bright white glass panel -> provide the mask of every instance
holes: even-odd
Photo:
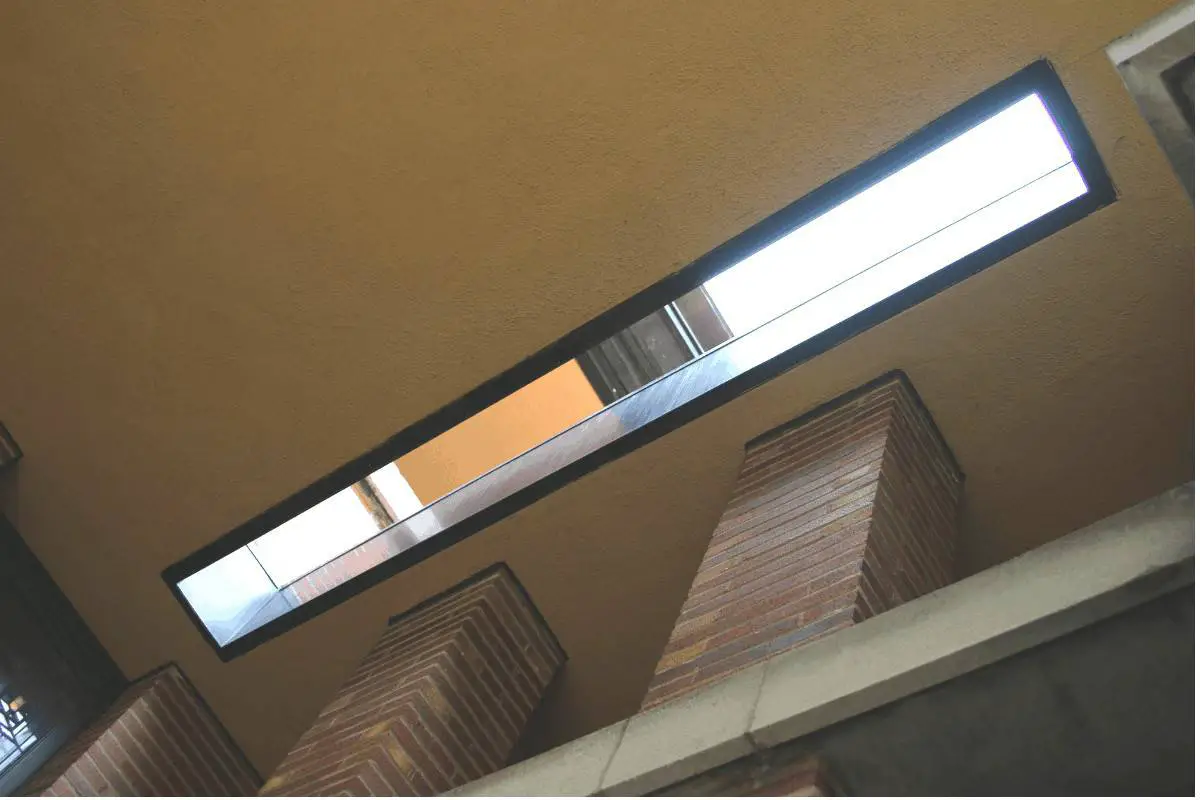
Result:
[[[926,239],[831,289],[820,294],[740,342],[735,363],[737,371],[745,371],[790,347],[807,340],[979,249],[980,243],[993,241],[1008,232],[1040,217],[1085,192],[1086,186],[1075,164],[1067,164],[1041,179],[969,216],[935,236]]]
[[[205,623],[209,630],[218,641],[225,642],[236,633],[236,627],[252,611],[275,592],[275,586],[247,548],[243,547],[180,582],[178,586],[195,612]]]
[[[257,539],[248,546],[278,586],[283,586],[296,580],[344,552],[357,546],[378,533],[379,527],[352,489],[349,487]]]
[[[726,270],[704,284],[734,334],[739,336],[825,292],[890,257],[927,239],[944,237],[947,228],[1070,162],[1070,153],[1039,96],[1031,94],[942,146]],[[1029,215],[1011,211],[1009,217],[1023,219],[1011,227],[961,228],[958,236],[973,230],[978,237],[966,249],[958,245],[950,247],[965,255],[1045,212]],[[1041,195],[1019,192],[1020,196],[1032,199]],[[1057,205],[1083,192],[1083,188]]]

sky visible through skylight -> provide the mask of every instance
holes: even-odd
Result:
[[[859,281],[865,289],[874,270],[894,268],[895,257],[919,246],[919,257],[904,265],[907,274],[923,277],[1032,220],[1086,192],[1085,185],[1053,121],[1036,93],[1019,101],[974,128],[707,281],[705,287],[736,337],[837,287],[850,316],[857,311],[852,283]]]
[[[786,326],[789,347],[843,321],[1087,192],[1087,187],[1041,97],[1033,93],[705,282],[705,287],[735,337],[740,337],[790,311]],[[179,588],[219,642],[236,636],[235,623],[277,591],[378,534],[381,528],[349,487],[179,583]],[[393,462],[372,475],[372,483],[400,520],[419,511],[423,506]]]

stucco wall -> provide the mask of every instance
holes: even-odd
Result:
[[[891,368],[906,369],[967,473],[962,569],[971,573],[1190,478],[1193,464],[1193,210],[1101,48],[1166,6],[1165,0],[918,0],[898,11],[875,0],[528,4],[137,1],[87,4],[11,0],[0,7],[0,414],[26,451],[5,510],[129,676],[176,659],[264,774],[269,772],[397,612],[501,558],[514,568],[571,656],[529,746],[563,741],[634,712],[727,496],[745,440]],[[1041,56],[1051,57],[1077,103],[1121,194],[1118,203],[563,490],[242,658],[222,664],[199,637],[158,576],[161,569],[592,317]]]

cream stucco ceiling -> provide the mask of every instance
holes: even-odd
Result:
[[[269,772],[394,613],[499,558],[513,565],[572,657],[543,711],[530,748],[566,740],[635,710],[750,437],[890,368],[907,369],[968,474],[961,570],[985,567],[1188,478],[1192,474],[1193,210],[1102,48],[1168,5],[1160,0],[921,0],[898,7],[874,2],[453,3],[449,2],[120,2],[93,4],[13,0],[0,5],[0,413],[28,454],[4,489],[5,510],[129,676],[177,660],[262,771]],[[567,488],[236,661],[222,664],[201,640],[158,576],[163,567],[1040,56],[1055,63],[1095,139],[1121,195],[1116,204]]]

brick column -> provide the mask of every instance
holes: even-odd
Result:
[[[781,652],[793,649],[951,582],[957,510],[964,481],[953,457],[905,375],[890,373],[749,443],[733,494],[713,536],[643,702],[646,709]]]
[[[392,620],[382,638],[283,761],[261,792],[265,795],[436,795],[503,767],[543,693],[566,656],[509,568],[499,564]]]
[[[130,685],[99,720],[56,753],[21,790],[26,796],[252,796],[262,781],[182,672],[172,664]]]

